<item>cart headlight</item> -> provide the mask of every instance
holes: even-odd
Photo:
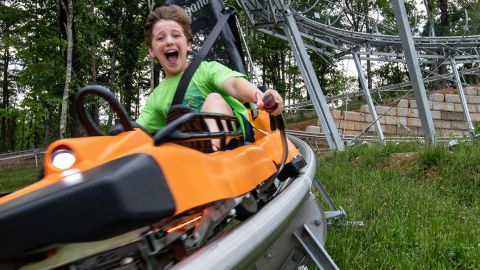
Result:
[[[52,165],[57,169],[63,170],[67,169],[71,167],[75,164],[76,160],[75,156],[71,150],[66,148],[62,148],[56,150],[52,153],[51,160]]]

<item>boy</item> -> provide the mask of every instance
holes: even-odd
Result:
[[[145,27],[145,38],[150,57],[158,59],[165,73],[166,77],[154,90],[147,100],[145,106],[138,119],[137,123],[152,133],[157,131],[166,125],[167,115],[178,84],[183,73],[188,66],[187,56],[192,48],[192,42],[191,19],[185,10],[175,5],[158,7],[149,14]],[[217,62],[211,62],[203,61],[196,71],[188,87],[183,103],[198,111],[224,114],[237,117],[240,122],[242,117],[248,118],[247,110],[242,103],[251,102],[256,103],[259,109],[263,109],[264,105],[262,100],[265,95],[272,95],[277,108],[269,113],[273,115],[279,115],[284,108],[283,101],[276,90],[267,90],[264,94],[256,87],[245,79],[245,75],[229,69]],[[215,121],[210,119],[206,122],[210,131],[218,131]],[[214,140],[213,144],[218,148],[218,140]]]

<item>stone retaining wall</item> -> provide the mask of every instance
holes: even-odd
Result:
[[[434,93],[429,96],[430,108],[437,136],[455,136],[468,135],[467,127],[461,102],[458,94],[450,94]],[[387,135],[414,135],[423,136],[423,131],[419,117],[416,100],[401,99],[396,102],[397,105],[393,107],[381,106],[375,106],[383,132]],[[367,133],[371,134],[375,134],[375,127],[372,123],[372,118],[369,110],[368,105],[363,105],[359,112],[334,110],[332,113],[336,125],[340,133],[351,135],[359,135],[363,130],[368,129]],[[480,88],[476,87],[466,87],[464,90],[466,97],[469,111],[474,125],[480,121]],[[310,127],[307,131],[314,132],[318,132],[318,128]]]

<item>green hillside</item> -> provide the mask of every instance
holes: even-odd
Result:
[[[347,213],[346,221],[363,221],[365,226],[329,226],[326,248],[341,269],[480,269],[480,143],[458,145],[451,149],[443,147],[432,149],[424,149],[421,145],[412,144],[377,146],[362,145],[342,153],[336,153],[333,157],[318,160],[317,174],[337,205],[342,206]]]

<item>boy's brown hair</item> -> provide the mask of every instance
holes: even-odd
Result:
[[[182,8],[176,5],[165,5],[156,8],[148,15],[144,29],[145,41],[148,48],[150,48],[152,43],[152,33],[155,23],[161,20],[171,20],[177,22],[181,26],[186,37],[188,42],[193,43],[193,37],[191,27],[192,22],[191,18],[186,11]]]

